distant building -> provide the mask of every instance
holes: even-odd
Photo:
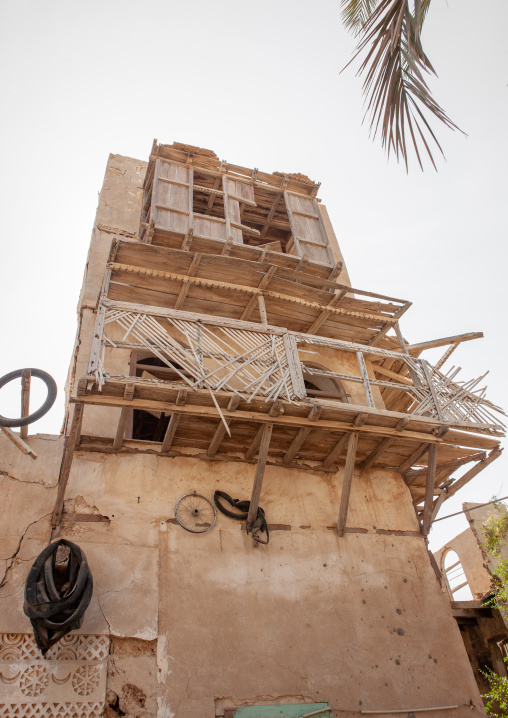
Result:
[[[500,559],[508,558],[508,546],[503,548],[498,558],[488,553],[484,545],[483,526],[492,515],[501,512],[506,513],[506,508],[501,504],[483,506],[472,503],[463,503],[463,509],[471,526],[447,543],[433,554],[441,571],[443,587],[450,599],[452,614],[457,622],[481,693],[486,693],[490,687],[483,673],[487,668],[502,676],[508,675],[504,659],[508,657],[508,630],[507,616],[497,609],[488,606],[493,596],[492,571]]]

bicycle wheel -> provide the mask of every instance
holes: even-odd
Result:
[[[195,492],[184,495],[180,498],[175,506],[175,517],[180,525],[186,530],[193,533],[204,533],[212,528],[216,519],[216,510],[213,504],[205,497]]]

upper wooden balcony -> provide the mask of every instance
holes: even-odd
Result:
[[[270,251],[306,259],[329,272],[336,262],[316,196],[319,186],[302,175],[271,174],[230,164],[219,160],[213,152],[180,145],[158,145],[155,141],[146,174],[139,237],[142,242],[199,252],[216,251],[217,242],[224,244],[230,256],[257,260],[262,252]]]

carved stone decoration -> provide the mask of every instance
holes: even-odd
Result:
[[[107,661],[109,650],[109,637],[97,635],[68,635],[50,649],[43,659],[31,634],[0,634],[0,718],[99,718],[104,708],[106,691]]]

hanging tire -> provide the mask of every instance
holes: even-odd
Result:
[[[91,599],[93,588],[93,578],[84,553],[80,547],[65,539],[59,539],[48,546],[39,554],[31,568],[25,583],[25,598],[23,608],[33,627],[36,644],[44,655],[49,648],[71,631],[79,628]],[[56,564],[56,555],[59,547],[69,547],[69,554],[63,563]]]
[[[0,389],[5,385],[11,381],[22,376],[22,371],[30,371],[32,376],[39,378],[46,384],[48,393],[46,399],[41,407],[36,411],[24,418],[16,418],[12,419],[0,415],[0,426],[9,427],[21,427],[26,426],[36,421],[46,414],[54,404],[57,394],[57,386],[55,381],[47,372],[34,368],[17,370],[9,373],[0,378]]]

